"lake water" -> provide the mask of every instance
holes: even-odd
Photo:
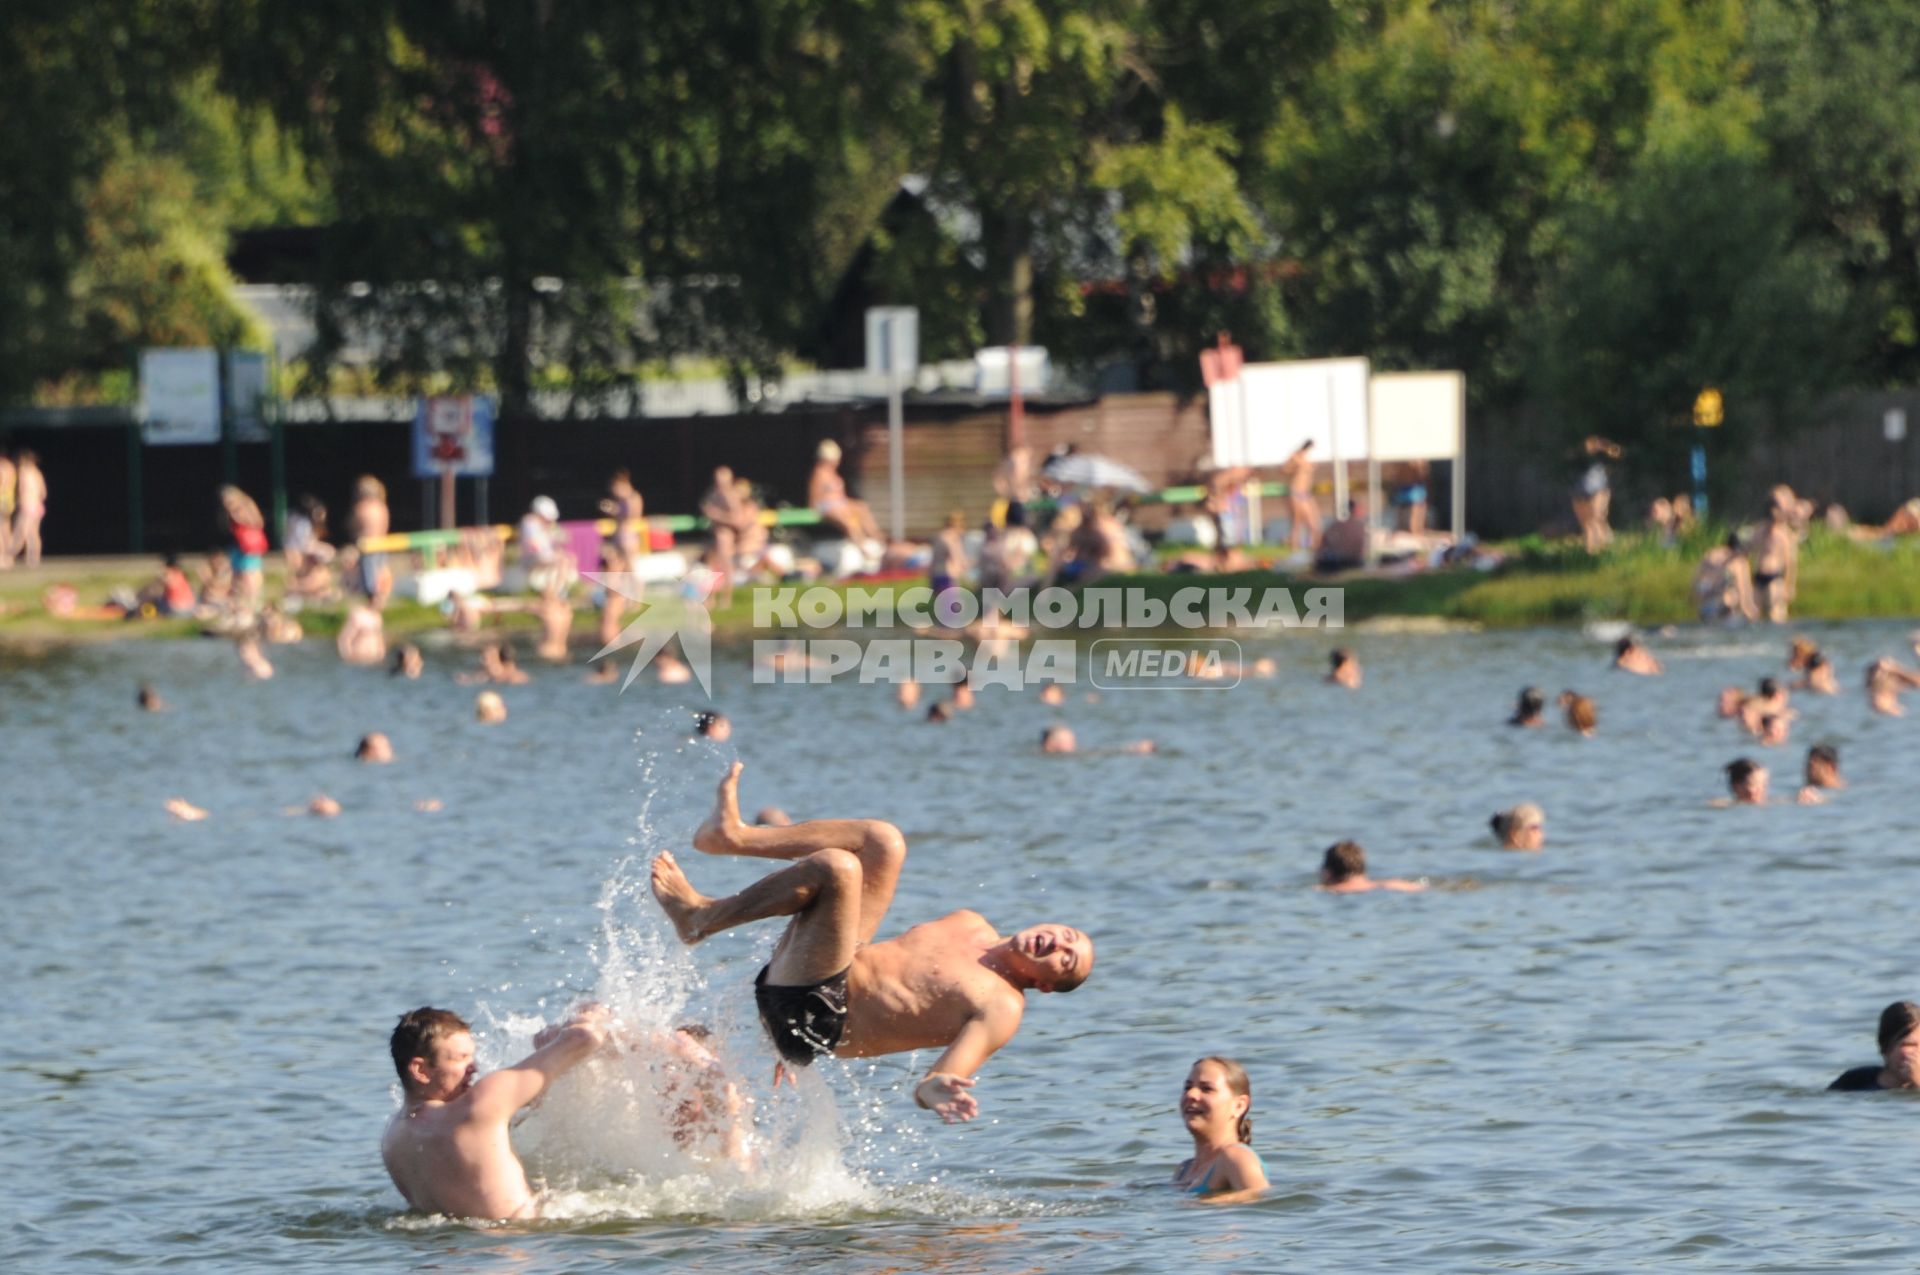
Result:
[[[1768,759],[1789,797],[1808,742],[1837,742],[1851,785],[1828,806],[1711,810],[1726,760],[1758,750],[1712,712],[1717,687],[1783,671],[1785,635],[1688,632],[1654,643],[1671,671],[1651,680],[1611,673],[1599,637],[1566,630],[1447,636],[1344,633],[1369,670],[1357,695],[1320,685],[1328,634],[1270,643],[1280,675],[1225,691],[1077,694],[1062,711],[995,691],[944,728],[899,711],[882,686],[748,686],[744,657],[723,658],[715,696],[737,723],[730,745],[689,739],[686,688],[588,686],[576,666],[506,690],[511,720],[482,728],[450,674],[472,657],[440,647],[417,684],[340,666],[324,644],[274,651],[276,680],[246,683],[227,643],[116,643],[0,660],[6,920],[0,1269],[39,1272],[162,1267],[243,1272],[429,1267],[469,1271],[785,1270],[797,1257],[859,1272],[1490,1269],[1802,1271],[1920,1264],[1918,1108],[1902,1096],[1823,1093],[1842,1068],[1871,1062],[1881,1006],[1915,994],[1916,719],[1873,718],[1857,685],[1867,658],[1906,650],[1900,626],[1809,628],[1840,663],[1846,694],[1799,697],[1794,742]],[[981,1073],[979,1122],[944,1128],[907,1096],[930,1056],[825,1064],[775,1096],[747,985],[774,937],[767,924],[680,949],[644,894],[646,854],[685,845],[726,759],[745,758],[744,806],[895,820],[912,848],[889,930],[966,905],[1011,929],[1061,919],[1098,938],[1099,969],[1075,995],[1032,998],[1024,1029]],[[376,1142],[397,1095],[385,1045],[396,1014],[429,1002],[473,1019],[486,1066],[512,1060],[539,1018],[595,994],[641,1025],[704,1018],[756,1092],[769,1169],[749,1181],[687,1160],[618,1062],[569,1077],[515,1134],[560,1216],[532,1226],[478,1227],[408,1216],[382,1173]],[[1222,1210],[1194,1206],[1161,1185],[1191,1148],[1174,1108],[1188,1063],[1213,1051],[1239,1057],[1253,1074],[1256,1140],[1276,1187],[1262,1203]],[[1310,889],[1321,850],[1345,836],[1364,843],[1376,873],[1432,877],[1428,894],[1331,897]],[[1594,694],[1602,715],[1597,739],[1502,725],[1523,683]],[[1546,852],[1500,853],[1485,829],[1491,812],[1528,798],[1547,807]],[[1071,721],[1086,749],[1151,735],[1161,754],[1040,757],[1033,741],[1050,720]],[[737,889],[756,864],[682,856],[698,886]],[[393,735],[397,764],[362,768],[348,754],[367,729]],[[331,822],[280,813],[324,790],[346,808]],[[160,808],[177,793],[213,811],[205,823],[176,824]],[[161,687],[169,712],[134,711],[139,680]]]

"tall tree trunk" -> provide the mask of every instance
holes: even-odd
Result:
[[[1032,344],[1033,294],[1032,220],[1024,209],[1006,208],[994,216],[995,230],[989,237],[991,272],[995,294],[989,320],[989,336],[997,344]]]

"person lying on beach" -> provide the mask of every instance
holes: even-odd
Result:
[[[1726,807],[1744,804],[1762,805],[1769,804],[1768,792],[1770,777],[1768,770],[1750,759],[1742,757],[1728,764],[1725,768],[1729,791],[1729,797],[1716,799],[1709,804],[1718,807]]]
[[[1828,1087],[1829,1091],[1857,1091],[1920,1088],[1920,1022],[1920,1006],[1911,1001],[1900,1001],[1889,1005],[1883,1011],[1878,1024],[1877,1041],[1882,1059],[1881,1066],[1868,1065],[1847,1070]]]
[[[1823,744],[1810,747],[1806,758],[1802,786],[1797,799],[1802,804],[1818,804],[1825,800],[1822,790],[1837,790],[1847,786],[1840,774],[1837,748]]]
[[[1664,672],[1663,666],[1647,647],[1635,637],[1629,635],[1619,639],[1616,645],[1612,667],[1617,670],[1638,675],[1657,675]]]
[[[1508,723],[1511,726],[1533,728],[1544,726],[1544,711],[1546,704],[1544,693],[1535,687],[1526,687],[1517,696],[1514,712]]]
[[[738,787],[742,766],[735,762],[720,783],[713,812],[693,836],[693,848],[707,854],[785,860],[788,864],[733,896],[708,897],[694,889],[669,851],[653,860],[651,889],[682,940],[690,944],[732,928],[771,917],[791,918],[768,963],[754,981],[762,1023],[780,1056],[774,1084],[822,1056],[867,1057],[932,1048],[941,1052],[914,1091],[915,1102],[950,1123],[974,1119],[980,1107],[971,1090],[979,1067],[1015,1035],[1025,1014],[1025,992],[1068,992],[1082,984],[1094,968],[1094,944],[1086,934],[1061,923],[1034,926],[1004,937],[979,913],[961,909],[883,942],[873,941],[893,899],[906,854],[905,842],[895,825],[872,819],[814,820],[786,827],[750,828],[739,816]]]
[[[1494,835],[1503,849],[1525,851],[1538,851],[1544,846],[1544,813],[1540,806],[1526,802],[1492,816],[1489,822]]]
[[[1195,1062],[1186,1076],[1179,1109],[1186,1128],[1194,1142],[1194,1156],[1178,1165],[1172,1183],[1176,1189],[1212,1204],[1235,1203],[1251,1199],[1270,1185],[1262,1162],[1250,1145],[1252,1135],[1250,1081],[1244,1068],[1232,1059],[1210,1055]]]
[[[508,1125],[512,1115],[540,1098],[554,1081],[579,1065],[608,1043],[610,1018],[604,1007],[590,1004],[577,1009],[567,1023],[545,1027],[534,1038],[535,1051],[518,1063],[478,1078],[470,1025],[450,1011],[426,1006],[403,1016],[390,1037],[390,1051],[403,1091],[402,1107],[390,1118],[380,1144],[383,1162],[397,1189],[413,1209],[454,1217],[492,1220],[536,1218],[539,1205],[509,1138]]]
[[[1422,891],[1427,888],[1426,882],[1395,878],[1374,879],[1367,876],[1365,852],[1356,842],[1342,841],[1330,847],[1325,853],[1320,873],[1319,889],[1326,892],[1341,893],[1365,892],[1377,889],[1404,892]]]
[[[1330,669],[1324,680],[1329,683],[1352,689],[1359,689],[1362,683],[1363,671],[1357,659],[1350,650],[1340,648],[1331,652],[1329,659]]]

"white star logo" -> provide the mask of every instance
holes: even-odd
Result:
[[[711,616],[702,600],[679,593],[669,598],[647,597],[647,581],[631,573],[582,572],[581,576],[637,604],[634,617],[616,637],[589,659],[591,663],[635,644],[639,645],[629,672],[621,687],[624,692],[671,639],[677,636],[689,666],[704,693],[711,699]]]

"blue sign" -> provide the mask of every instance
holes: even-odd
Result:
[[[456,477],[491,477],[494,471],[494,409],[492,399],[478,396],[423,397],[419,403],[413,425],[413,470],[415,478],[437,478],[450,473]]]

